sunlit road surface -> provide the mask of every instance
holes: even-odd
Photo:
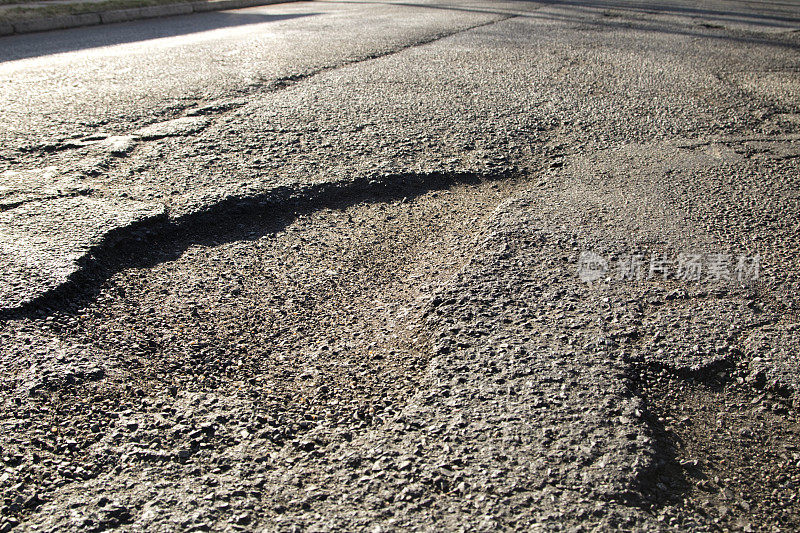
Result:
[[[800,153],[800,6],[794,2],[319,2],[296,3],[0,38],[0,366],[1,531],[128,530],[654,530],[794,530],[800,528],[798,406],[798,164]]]

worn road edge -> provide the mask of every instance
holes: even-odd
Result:
[[[214,11],[236,9],[281,3],[287,3],[301,0],[212,0],[130,8],[78,14],[70,14],[44,18],[32,19],[0,23],[0,36],[38,32],[114,23],[145,19]]]

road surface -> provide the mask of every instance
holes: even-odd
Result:
[[[800,421],[798,234],[800,230],[800,5],[796,2],[470,1],[404,2],[316,1],[0,38],[0,271],[1,531],[140,530],[390,531],[395,530],[794,530],[800,527]]]

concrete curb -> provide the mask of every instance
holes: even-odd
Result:
[[[222,10],[236,9],[296,1],[300,0],[214,0],[210,1],[199,1],[188,3],[179,3],[156,6],[112,10],[100,12],[32,19],[0,24],[0,36],[64,29],[137,20]]]

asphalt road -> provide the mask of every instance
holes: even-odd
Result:
[[[793,2],[337,2],[318,1],[0,38],[0,272],[1,530],[373,530],[794,530],[800,527],[800,422],[798,233],[800,229],[800,4]]]

